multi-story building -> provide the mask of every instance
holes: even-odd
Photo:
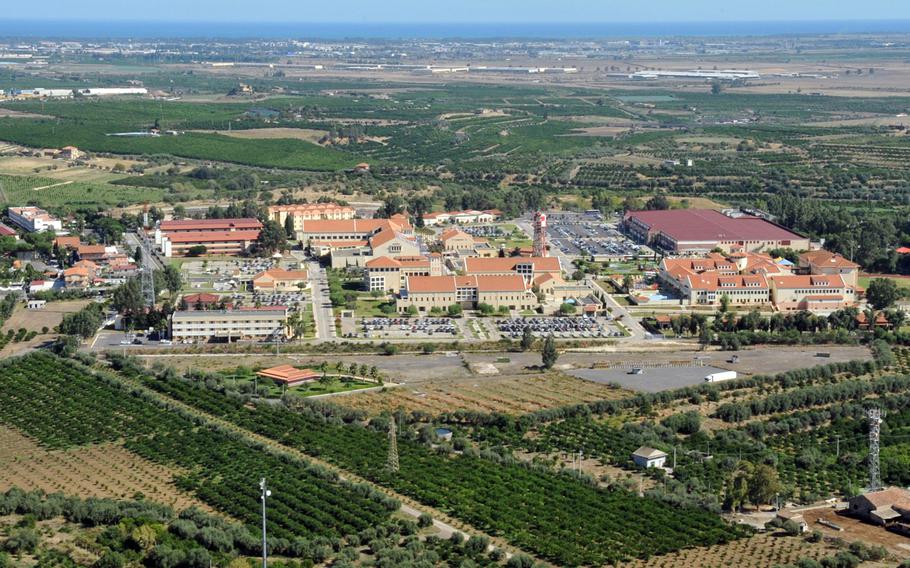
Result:
[[[855,292],[855,286],[846,283],[840,274],[825,274],[811,275],[780,275],[770,277],[772,300],[779,311],[793,311],[806,310],[818,313],[828,313],[855,305],[856,301]]]
[[[176,220],[161,221],[155,232],[155,241],[165,257],[185,256],[195,249],[203,246],[205,255],[239,255],[247,252],[257,240],[262,227],[261,221],[254,218],[237,218],[233,219]]]
[[[801,272],[805,272],[816,275],[840,275],[846,284],[855,288],[858,280],[859,265],[849,260],[838,254],[823,250],[811,251],[801,254],[799,258],[799,267]]]
[[[504,306],[510,310],[530,310],[538,305],[537,299],[528,281],[518,274],[512,274],[507,276],[495,275],[443,276],[417,276],[406,278],[405,287],[400,290],[397,306],[398,312],[405,313],[410,306],[415,306],[421,314],[435,309],[442,310],[453,304],[458,304],[467,309],[476,308],[478,304],[485,303],[497,308]]]
[[[808,250],[811,246],[808,238],[762,218],[749,215],[728,215],[715,210],[701,209],[682,209],[676,210],[632,211],[626,213],[622,225],[625,231],[637,240],[673,253],[704,253],[718,248],[726,252],[760,252],[780,248],[787,248],[795,250]]]
[[[303,222],[315,220],[346,220],[353,219],[357,213],[352,207],[331,203],[316,203],[312,204],[282,205],[275,205],[268,208],[268,219],[278,222],[283,228],[289,215],[291,217],[295,233],[303,230]]]
[[[29,206],[25,207],[9,207],[7,212],[10,221],[28,232],[39,232],[52,230],[56,232],[62,232],[62,222],[58,219],[39,207]]]
[[[254,309],[208,310],[194,311],[175,311],[170,317],[170,333],[173,340],[178,341],[188,340],[198,342],[205,342],[215,340],[223,340],[229,342],[239,340],[265,340],[279,337],[288,338],[288,312],[285,306],[273,306]]]
[[[381,256],[415,256],[420,254],[420,248],[413,234],[413,229],[404,215],[395,215],[388,219],[311,220],[302,222],[297,233],[298,240],[306,244],[313,253],[319,256],[330,255],[332,268],[363,267],[368,261]]]
[[[364,285],[370,291],[377,291],[398,293],[405,284],[407,278],[414,276],[442,276],[442,264],[441,257],[436,253],[429,256],[398,256],[394,257],[382,256],[374,258],[365,264]]]

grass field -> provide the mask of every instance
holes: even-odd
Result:
[[[896,276],[890,277],[887,275],[877,275],[875,276],[860,276],[857,281],[858,286],[864,288],[868,288],[871,280],[879,278],[887,278],[895,282],[899,288],[910,289],[910,277],[904,277]]]

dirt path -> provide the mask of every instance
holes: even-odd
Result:
[[[71,179],[70,181],[67,181],[38,187],[32,188],[32,191],[37,191],[61,186],[65,186],[74,183]]]
[[[429,507],[398,493],[297,449],[279,443],[269,438],[242,428],[233,423],[202,411],[152,390],[138,381],[120,377],[118,378],[138,388],[166,404],[179,408],[200,418],[209,423],[236,433],[249,440],[309,462],[318,464],[336,473],[340,479],[369,486],[399,501],[402,512],[416,519],[424,512],[433,517],[435,527],[440,531],[440,535],[449,535],[458,532],[468,536],[472,534],[481,535],[485,534],[468,524],[450,517],[439,510]],[[518,552],[527,553],[514,547],[501,538],[488,536],[494,545],[510,554]]]

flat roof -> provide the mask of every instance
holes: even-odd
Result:
[[[262,229],[262,224],[258,219],[252,218],[228,218],[224,219],[190,219],[161,221],[159,227],[162,232],[177,231],[212,230],[253,229]]]
[[[760,240],[797,240],[805,237],[761,218],[747,215],[736,217],[730,217],[718,211],[709,209],[681,209],[674,210],[634,211],[627,213],[627,218],[632,218],[647,226],[651,231],[659,231],[679,242],[751,241]]]

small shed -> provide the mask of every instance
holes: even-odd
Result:
[[[632,461],[640,467],[647,468],[660,468],[664,467],[668,454],[660,450],[647,447],[641,447],[632,454]]]
[[[437,428],[435,431],[436,437],[443,441],[451,441],[453,436],[453,432],[449,429],[445,428]]]
[[[32,310],[40,310],[46,308],[46,300],[36,299],[29,299],[27,302],[27,309]]]
[[[809,526],[807,522],[804,518],[801,512],[794,511],[790,509],[782,509],[777,512],[777,517],[781,522],[793,521],[799,528],[799,532],[804,533],[809,530]]]

